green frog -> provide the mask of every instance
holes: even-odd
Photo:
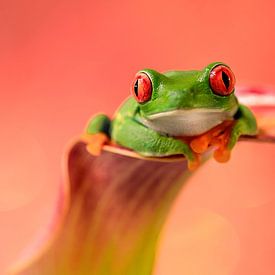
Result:
[[[92,155],[99,155],[104,144],[111,143],[130,149],[145,157],[165,157],[177,155],[182,155],[186,157],[189,169],[194,170],[199,166],[201,154],[205,152],[210,146],[214,146],[214,158],[221,163],[229,160],[232,149],[241,135],[257,135],[257,125],[255,117],[248,107],[240,104],[235,94],[235,77],[229,66],[221,62],[216,62],[208,65],[202,70],[178,71],[170,71],[163,73],[150,69],[145,69],[137,72],[131,86],[131,96],[120,106],[112,119],[103,114],[98,114],[91,119],[86,128],[87,148]]]

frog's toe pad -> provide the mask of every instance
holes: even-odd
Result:
[[[201,156],[199,154],[195,154],[195,158],[192,160],[188,160],[188,168],[190,171],[194,171],[195,170],[200,166]]]
[[[98,156],[101,154],[102,149],[104,145],[104,144],[108,143],[109,139],[107,135],[103,133],[97,133],[95,134],[89,135],[89,137],[87,139],[87,144],[86,148],[87,150],[91,155]]]
[[[190,147],[191,147],[193,151],[200,154],[205,152],[208,148],[210,141],[208,136],[206,135],[205,135],[198,138],[193,139],[190,143]]]
[[[231,151],[229,149],[225,148],[220,148],[216,150],[215,149],[214,156],[214,157],[217,162],[224,163],[228,161],[229,161],[231,153]]]

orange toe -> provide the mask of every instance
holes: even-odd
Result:
[[[188,168],[190,171],[194,171],[195,170],[199,167],[200,163],[200,155],[196,154],[195,155],[195,159],[193,160],[188,160]]]
[[[211,145],[215,145],[220,144],[223,138],[222,136],[229,131],[231,126],[233,122],[231,121],[224,121],[224,122],[215,127],[207,132],[199,136],[192,139],[190,143],[190,147],[191,147],[193,151],[200,154],[205,152],[208,148]]]
[[[210,135],[204,135],[194,139],[190,142],[190,146],[193,151],[200,154],[205,152],[208,148],[209,144],[211,140],[212,139],[208,136]]]
[[[89,136],[87,140],[87,147],[86,145],[87,150],[91,155],[98,156],[101,154],[102,149],[105,143],[106,144],[109,140],[109,139],[107,135],[103,133],[99,133],[90,135]]]
[[[232,152],[228,149],[223,147],[224,148],[219,148],[215,151],[213,157],[214,155],[215,160],[221,163],[225,163],[225,162],[229,161],[231,153]]]

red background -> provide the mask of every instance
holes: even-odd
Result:
[[[61,156],[68,140],[81,132],[89,117],[94,113],[101,111],[111,115],[124,98],[129,95],[129,85],[136,71],[147,66],[161,71],[172,69],[199,69],[214,61],[224,61],[231,66],[236,75],[238,85],[275,86],[275,60],[274,56],[275,42],[275,32],[274,1],[253,0],[211,1],[194,0],[190,1],[131,1],[11,0],[0,2],[0,123],[1,127],[0,160],[0,270],[4,270],[16,257],[21,249],[34,239],[51,217],[61,176],[60,170]],[[201,274],[205,275],[242,274],[275,274],[274,256],[275,252],[274,219],[275,204],[274,199],[274,166],[275,148],[261,145],[242,145],[237,147],[229,164],[220,165],[210,161],[194,176],[176,203],[164,234],[156,274]]]

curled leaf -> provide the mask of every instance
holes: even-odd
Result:
[[[57,205],[57,212],[45,238],[41,242],[26,253],[24,258],[13,267],[12,273],[28,275],[93,274],[99,275],[104,274],[119,275],[123,274],[132,275],[147,275],[152,274],[158,238],[173,201],[189,176],[186,160],[182,158],[149,159],[143,158],[133,152],[126,150],[105,146],[104,152],[98,157],[93,157],[87,152],[85,142],[77,140],[69,149],[65,159],[65,174],[61,192],[60,200]],[[241,137],[243,141],[275,143],[275,94],[267,90],[257,90],[241,89],[239,93],[240,101],[251,106],[257,117],[260,130],[257,137]]]
[[[185,160],[174,161],[167,163],[155,161],[147,161],[116,154],[105,151],[98,157],[93,157],[87,152],[85,142],[76,142],[69,152],[67,160],[68,174],[65,185],[69,185],[70,191],[66,196],[70,196],[65,218],[57,233],[52,240],[50,230],[47,248],[43,249],[44,253],[33,262],[22,263],[16,269],[23,269],[19,274],[128,274],[151,274],[155,252],[155,248],[159,233],[173,199],[184,182],[182,176],[188,174]]]

